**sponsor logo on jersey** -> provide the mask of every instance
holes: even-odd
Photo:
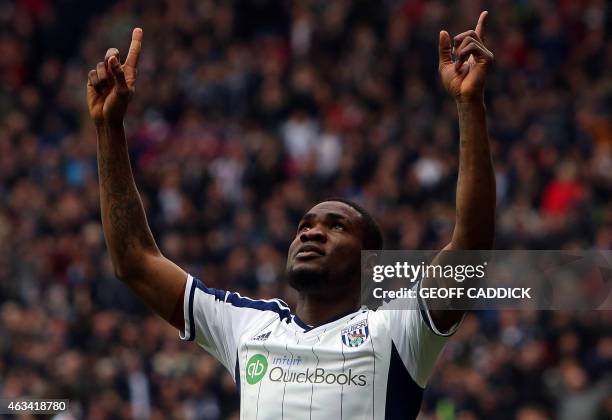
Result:
[[[285,369],[282,367],[278,366],[271,369],[268,376],[270,381],[274,382],[295,383],[324,384],[322,385],[341,385],[362,387],[367,385],[366,374],[355,374],[353,370],[349,368],[346,373],[330,372],[323,368],[317,368],[313,369],[309,368],[302,370]]]
[[[293,366],[302,364],[302,359],[301,355],[294,356],[285,354],[283,355],[272,358],[272,364],[275,365]]]
[[[272,332],[266,332],[268,333],[263,333],[253,338],[252,339],[252,340],[257,341],[264,341],[268,339],[271,333]]]
[[[256,354],[247,361],[246,367],[246,378],[248,383],[252,385],[258,383],[264,376],[267,370],[268,366],[268,361],[266,357],[261,354]]]
[[[367,319],[359,322],[341,330],[341,337],[343,344],[349,347],[358,347],[362,345],[368,339],[369,335],[369,331]]]
[[[315,368],[307,368],[304,370],[295,370],[295,366],[301,364],[301,357],[288,359],[289,367],[283,366],[275,366],[268,371],[269,363],[267,357],[261,354],[254,354],[248,361],[246,365],[246,378],[248,384],[254,385],[261,381],[268,372],[268,379],[273,382],[294,383],[303,383],[329,385],[354,386],[362,387],[367,385],[367,375],[355,373],[351,368],[344,372],[332,372],[324,368],[319,367]]]

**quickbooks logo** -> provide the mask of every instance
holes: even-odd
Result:
[[[273,382],[298,383],[324,384],[331,385],[342,385],[363,387],[367,385],[367,376],[364,374],[355,374],[350,367],[346,373],[335,373],[327,371],[323,368],[318,368],[312,369],[308,368],[304,371],[295,370],[295,371],[286,370],[282,367],[278,366],[271,369],[269,375],[269,379]]]
[[[248,383],[252,385],[257,383],[263,378],[267,370],[268,366],[268,362],[266,357],[260,354],[256,354],[248,360],[246,367],[246,378]]]

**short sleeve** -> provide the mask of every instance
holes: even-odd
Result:
[[[413,379],[420,387],[424,388],[432,373],[437,359],[448,339],[457,329],[460,323],[456,324],[447,331],[439,331],[434,324],[428,309],[424,300],[418,299],[407,299],[402,305],[402,309],[383,309],[387,317],[392,339],[405,366]],[[395,306],[392,301],[387,307],[391,308]]]
[[[202,281],[189,275],[186,282],[183,307],[185,323],[184,329],[180,333],[180,339],[196,342],[224,365],[233,376],[235,371],[237,352],[241,336],[252,329],[256,329],[257,324],[269,322],[275,317],[290,317],[290,310],[283,301],[277,299],[267,300],[255,300],[244,297],[237,293],[207,287]]]

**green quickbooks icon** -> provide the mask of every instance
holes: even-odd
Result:
[[[260,354],[256,354],[248,360],[246,367],[246,379],[249,384],[255,384],[261,380],[265,374],[267,370],[268,364],[267,358]]]

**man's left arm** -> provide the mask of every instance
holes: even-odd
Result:
[[[454,62],[451,53],[451,42],[449,34],[445,31],[440,32],[439,54],[440,58],[439,70],[444,87],[455,99],[458,111],[460,135],[458,180],[456,194],[456,222],[451,242],[442,251],[473,250],[487,250],[492,248],[494,240],[495,222],[495,181],[486,122],[486,116],[484,100],[484,89],[485,79],[493,59],[493,55],[484,45],[484,25],[488,12],[481,13],[475,30],[467,31],[455,37]],[[432,320],[438,330],[447,331],[459,322],[464,314],[464,310],[442,310],[438,301],[430,311]],[[439,279],[425,279],[425,287],[449,287]],[[433,264],[445,264],[444,251],[436,257]]]

